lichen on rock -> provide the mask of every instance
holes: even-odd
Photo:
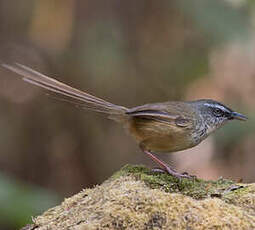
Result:
[[[239,184],[229,180],[220,179],[216,181],[206,181],[199,179],[177,179],[164,173],[154,173],[142,166],[131,166],[127,165],[102,184],[91,189],[86,189],[75,195],[65,200],[62,204],[47,211],[34,219],[34,224],[26,227],[26,229],[46,230],[47,229],[75,229],[79,230],[96,229],[255,229],[255,184]]]

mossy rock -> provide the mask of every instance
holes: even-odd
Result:
[[[127,165],[102,184],[91,189],[86,189],[70,198],[66,199],[62,204],[47,211],[43,214],[33,219],[33,224],[23,228],[29,230],[64,229],[91,230],[102,229],[213,229],[255,229],[255,184],[245,184],[235,183],[229,180],[220,179],[216,181],[206,181],[199,179],[177,179],[164,173],[154,173],[142,166],[131,166]]]

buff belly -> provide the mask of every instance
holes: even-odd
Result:
[[[129,130],[132,136],[142,145],[147,149],[152,151],[159,152],[173,152],[182,150],[193,147],[195,144],[189,129],[181,127],[176,126],[175,124],[169,123],[164,123],[159,121],[148,119],[134,118],[129,124]]]

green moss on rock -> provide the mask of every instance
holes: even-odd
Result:
[[[221,178],[215,181],[207,181],[200,179],[194,177],[193,179],[185,179],[187,178],[179,179],[174,177],[168,174],[164,173],[153,172],[147,168],[143,166],[138,166],[126,165],[119,171],[112,176],[112,178],[117,178],[121,176],[132,176],[139,180],[143,181],[151,188],[158,188],[162,189],[166,192],[174,193],[174,192],[189,196],[196,199],[200,199],[208,197],[219,197],[227,191],[234,185],[234,181],[223,179]]]

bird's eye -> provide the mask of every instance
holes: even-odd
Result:
[[[213,111],[215,116],[221,116],[222,114],[222,110],[218,108],[215,108]]]

